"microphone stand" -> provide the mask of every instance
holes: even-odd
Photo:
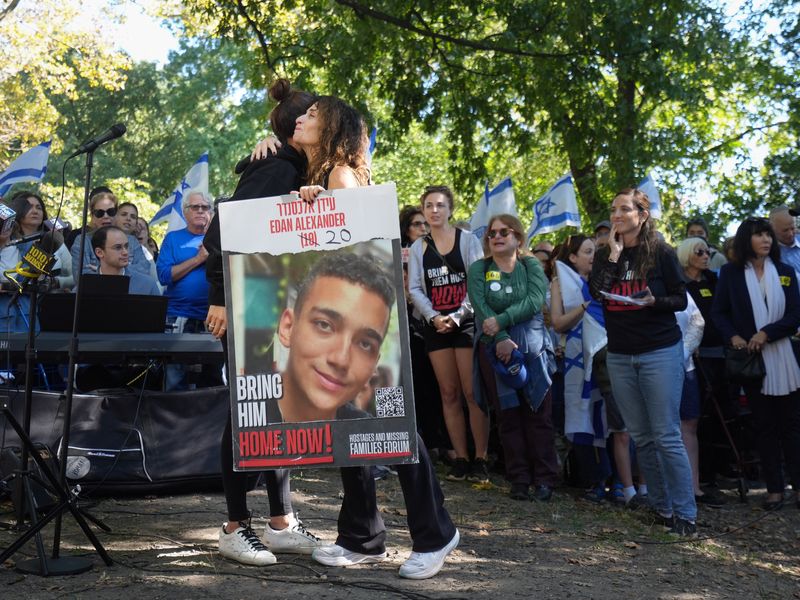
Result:
[[[32,286],[26,357],[26,374],[24,427],[17,422],[7,405],[1,409],[23,444],[22,482],[32,525],[0,555],[1,565],[35,535],[38,557],[18,562],[16,566],[21,571],[44,576],[77,574],[87,571],[94,566],[91,560],[83,557],[60,557],[60,544],[62,517],[63,511],[68,509],[85,535],[92,543],[106,565],[111,566],[113,562],[103,546],[89,526],[85,516],[77,505],[77,495],[70,490],[66,477],[66,462],[68,451],[74,383],[74,372],[77,359],[77,319],[82,286],[77,286],[72,335],[69,353],[69,365],[62,439],[58,454],[60,477],[56,478],[29,437],[33,385],[32,368],[35,355],[35,331],[38,282],[34,282]],[[48,490],[57,495],[60,502],[41,519],[37,521],[37,509],[29,481],[32,474],[26,473],[28,454],[35,462],[49,483]],[[83,218],[83,233],[81,237],[81,252],[77,277],[79,278],[83,267],[83,252],[86,234],[85,227],[87,219],[93,152],[87,152]],[[55,526],[52,555],[49,559],[45,554],[40,533],[41,529],[55,518]],[[89,517],[92,522],[105,529],[96,519]]]
[[[67,486],[66,471],[71,424],[71,417],[75,378],[75,369],[78,357],[78,323],[83,287],[79,285],[80,279],[84,264],[84,252],[86,244],[88,212],[94,149],[86,152],[86,169],[82,218],[82,232],[80,236],[80,250],[77,274],[75,274],[76,284],[74,310],[71,337],[69,348],[69,359],[67,375],[67,386],[65,394],[65,412],[62,438],[58,455],[60,470],[60,482],[62,486]],[[81,516],[79,523],[108,567],[114,563],[103,546],[90,530]],[[62,519],[60,513],[56,516],[52,556],[55,560],[59,557]]]

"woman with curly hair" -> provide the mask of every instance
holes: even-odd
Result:
[[[307,185],[300,187],[300,195],[306,202],[313,202],[322,191],[364,186],[371,182],[367,155],[368,141],[366,124],[358,111],[334,96],[321,96],[296,122],[293,138],[302,148],[308,160]],[[459,533],[444,506],[444,497],[424,443],[418,435],[419,463],[397,465],[397,472],[406,503],[408,524],[412,540],[412,554],[399,569],[399,576],[412,579],[425,579],[435,576],[442,567],[447,556],[459,543]],[[346,566],[355,564],[380,562],[386,558],[384,524],[377,506],[375,483],[371,470],[365,467],[346,467],[341,469],[344,496],[338,522],[338,535],[336,543],[316,548],[311,555],[315,561],[328,566]]]

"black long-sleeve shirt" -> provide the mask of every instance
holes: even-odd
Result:
[[[613,263],[608,260],[609,252],[606,248],[596,254],[589,283],[591,294],[603,303],[605,322],[608,338],[608,351],[623,354],[639,354],[670,346],[678,342],[682,336],[674,312],[685,310],[687,303],[686,290],[679,263],[673,250],[664,244],[659,244],[656,249],[655,263],[644,278],[637,278],[633,270],[639,251],[639,246],[624,248],[617,262]],[[601,295],[602,291],[626,296],[630,296],[645,289],[648,286],[656,301],[650,306],[637,306],[609,300]]]
[[[302,185],[306,164],[305,158],[287,143],[275,154],[263,159],[251,162],[245,169],[234,193],[228,201],[277,196],[296,190]],[[220,236],[219,211],[216,211],[207,231],[203,243],[209,254],[206,261],[206,275],[209,285],[209,305],[225,306],[222,252]]]

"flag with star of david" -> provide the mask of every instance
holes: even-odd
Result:
[[[533,208],[533,219],[527,235],[528,242],[533,236],[555,231],[569,225],[580,227],[581,223],[574,186],[570,173],[561,178],[549,189],[547,193],[535,202]]]
[[[161,207],[150,222],[151,226],[168,219],[167,232],[186,228],[186,222],[183,215],[182,202],[185,195],[189,190],[198,190],[208,195],[208,154],[206,150],[186,174]]]

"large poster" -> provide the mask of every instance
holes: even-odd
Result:
[[[291,195],[223,203],[219,206],[228,316],[228,347],[235,470],[254,470],[305,465],[344,466],[416,462],[417,453],[407,320],[404,295],[396,189],[394,184],[330,191],[310,205]]]

